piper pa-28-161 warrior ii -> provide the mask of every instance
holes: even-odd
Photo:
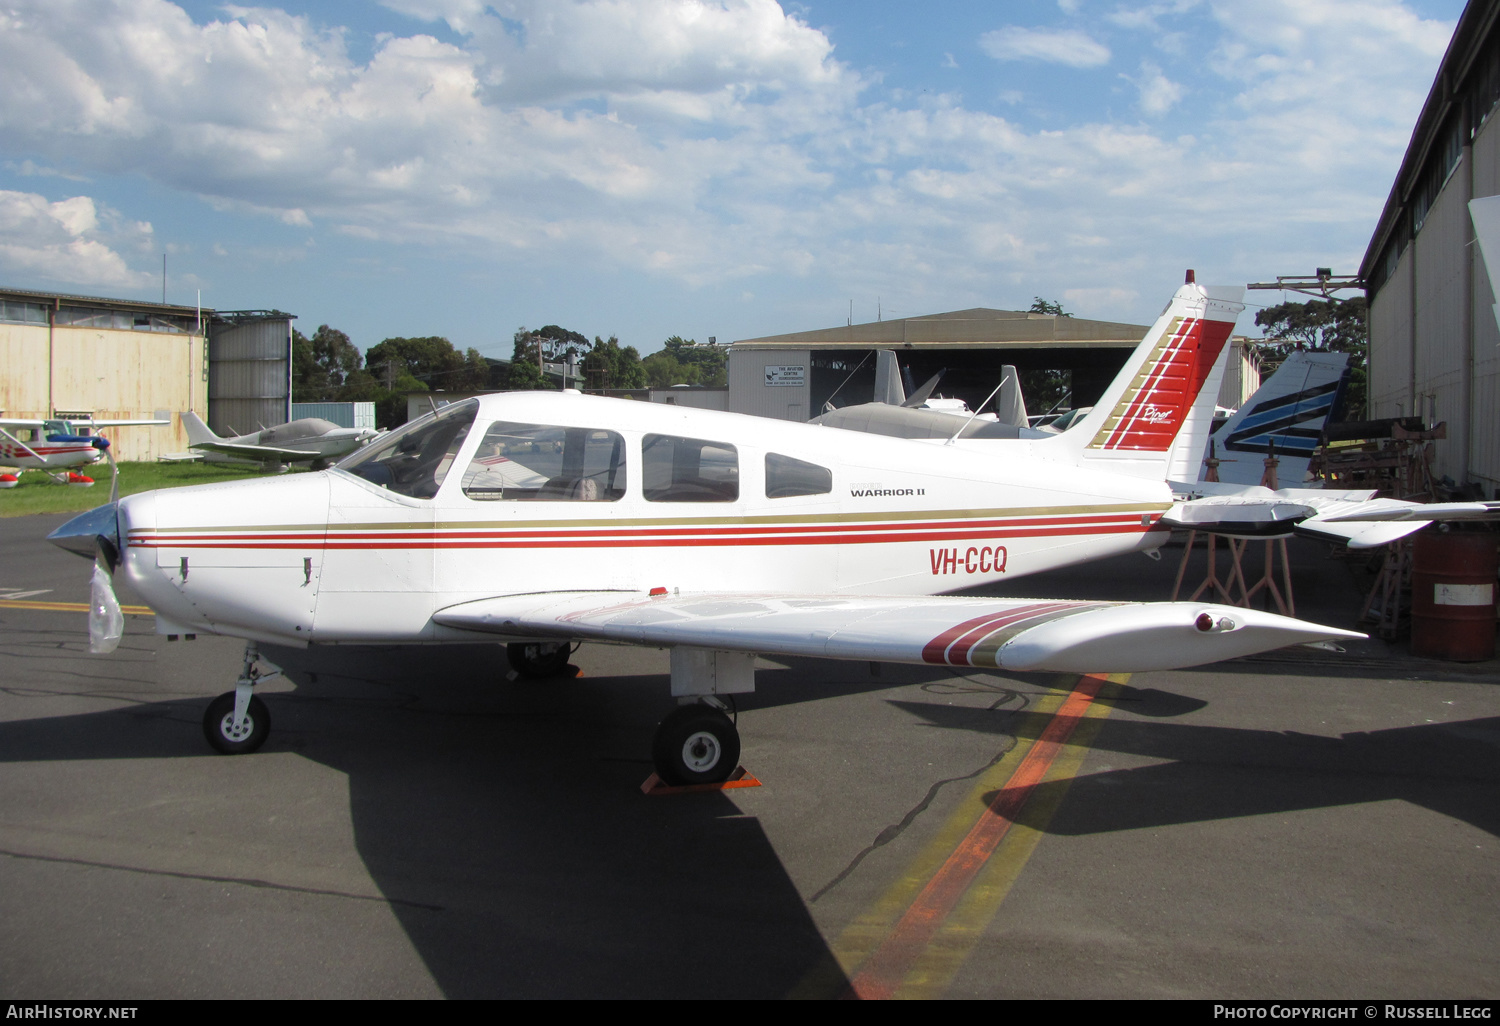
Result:
[[[259,463],[268,468],[285,470],[289,463],[310,462],[313,470],[321,470],[378,436],[380,432],[372,428],[343,428],[322,418],[303,418],[262,430],[226,439],[217,435],[193,412],[184,412],[181,418],[189,436],[191,452],[167,454],[160,458],[170,461],[204,460],[210,462],[240,462]]]
[[[95,481],[73,469],[94,463],[107,456],[113,461],[109,440],[97,434],[97,429],[109,427],[170,425],[170,419],[122,420],[0,418],[0,466],[12,466],[21,471],[32,469],[42,470],[58,482],[78,486],[91,486]],[[12,488],[18,484],[17,475],[0,474],[0,488]]]
[[[1155,546],[1167,538],[1161,518],[1174,504],[1167,467],[1240,313],[1239,290],[1182,286],[1084,425],[1042,440],[915,440],[682,407],[551,392],[502,393],[456,402],[392,432],[326,472],[142,493],[82,515],[51,534],[53,542],[96,560],[93,634],[106,635],[116,574],[155,611],[159,634],[219,633],[248,639],[244,677],[207,709],[205,733],[220,752],[252,752],[267,737],[268,711],[251,690],[260,668],[257,642],[284,646],[505,641],[516,669],[535,676],[563,669],[574,641],[669,647],[672,691],[682,702],[658,727],[652,751],[659,775],[671,784],[725,780],[737,763],[740,743],[723,698],[753,689],[756,654],[1032,671],[1097,672],[1169,669],[1362,635],[1255,610],[1199,602],[1147,603],[959,597],[944,592]]]

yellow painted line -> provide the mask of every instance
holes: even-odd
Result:
[[[893,996],[898,999],[928,999],[942,997],[993,920],[1040,841],[1113,705],[1107,700],[1117,692],[1114,686],[1105,686],[1041,782],[1046,785],[1021,810],[1004,839]],[[1110,675],[1113,685],[1127,682],[1129,674]]]
[[[46,602],[7,600],[0,600],[0,608],[5,608],[69,612],[88,612],[90,608],[89,603]],[[140,616],[155,615],[149,607],[130,605],[120,606],[123,614]]]
[[[901,977],[888,988],[877,988],[894,997],[938,997],[945,990],[996,913],[1035,848],[1111,705],[1107,700],[1129,674],[1108,675],[1097,699],[1089,701],[1080,721],[1052,759],[1039,783],[1056,784],[1015,811],[998,844],[987,856],[955,905],[940,918],[920,949],[896,965]],[[988,798],[1007,787],[1032,754],[1044,732],[1075,692],[1044,695],[1025,713],[1034,729],[1021,728],[1020,733],[1028,736],[976,780],[967,797],[883,895],[845,929],[831,947],[837,965],[817,966],[788,996],[809,998],[837,996],[844,980],[859,980],[860,972],[900,932],[903,922],[926,911],[918,907],[925,892],[949,867],[981,822],[994,814]],[[1059,685],[1071,689],[1083,681],[1069,677]]]

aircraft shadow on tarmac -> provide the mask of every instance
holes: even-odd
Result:
[[[827,948],[757,819],[744,816],[725,793],[660,799],[640,795],[654,723],[671,705],[665,675],[504,683],[504,651],[488,645],[433,649],[264,650],[298,687],[266,697],[275,725],[264,753],[291,751],[346,774],[355,845],[370,874],[442,991],[450,997],[604,996],[783,997],[812,970],[832,963]],[[141,702],[102,712],[0,723],[0,763],[221,757],[208,751],[200,730],[204,698]],[[230,668],[212,665],[203,672],[230,680]],[[128,691],[132,670],[111,666]]]
[[[1031,824],[1052,834],[1079,835],[1396,800],[1417,804],[1500,837],[1500,716],[1458,722],[1421,725],[1327,737],[1299,733],[1110,718],[1089,745],[1091,751],[1167,761],[1144,767],[1103,771],[1041,786],[1027,808],[1048,807],[1045,790],[1068,788],[1068,801],[1051,824]],[[935,728],[973,730],[976,722],[958,710],[924,703],[896,702],[899,707]],[[1022,738],[1038,738],[1050,718],[1019,712],[992,722],[991,730]]]

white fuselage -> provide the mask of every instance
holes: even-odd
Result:
[[[442,462],[441,481],[430,496],[403,494],[346,470],[143,493],[121,500],[119,518],[128,584],[157,611],[159,633],[215,632],[281,644],[472,641],[472,634],[434,624],[433,613],[450,605],[495,596],[576,590],[777,592],[813,595],[921,595],[947,592],[1158,545],[1166,532],[1153,526],[1172,503],[1167,484],[1054,461],[1050,440],[925,442],[671,406],[553,393],[511,393],[480,398],[472,426]],[[616,439],[608,493],[583,492],[591,501],[533,494],[518,502],[515,470],[484,497],[474,483],[501,423],[587,430]],[[679,493],[672,502],[649,499],[647,446],[665,436],[718,443],[718,463],[703,472],[733,477],[736,488],[714,496]],[[766,497],[771,464],[828,472],[815,493]]]

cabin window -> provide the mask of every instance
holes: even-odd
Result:
[[[646,500],[661,502],[732,502],[738,499],[739,489],[737,448],[726,443],[683,437],[649,434],[643,439],[642,454],[643,493]]]
[[[830,470],[818,465],[775,453],[768,453],[765,458],[765,493],[767,498],[780,498],[798,496],[826,494],[832,492],[832,474]]]
[[[626,466],[623,436],[610,431],[590,428],[527,424],[501,421],[489,426],[463,476],[463,493],[471,499],[482,501],[616,501],[624,495],[626,484]]]
[[[416,498],[430,498],[435,495],[445,478],[474,421],[478,408],[477,402],[463,402],[446,406],[375,441],[338,464],[338,468],[361,477],[398,494]]]

